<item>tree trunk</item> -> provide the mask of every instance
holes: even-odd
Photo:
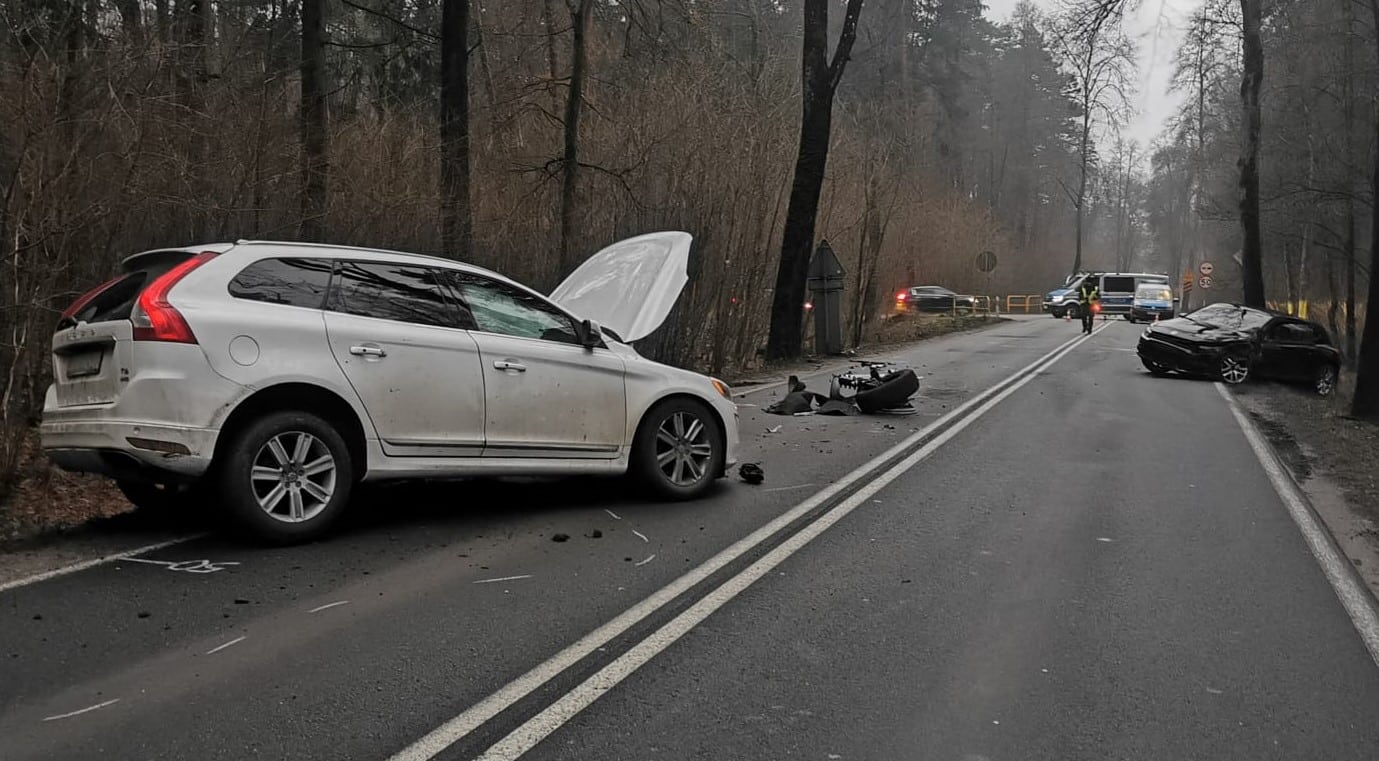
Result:
[[[575,223],[579,165],[578,152],[579,121],[581,115],[587,53],[587,35],[593,0],[567,0],[571,16],[573,33],[571,53],[571,67],[564,120],[564,151],[563,155],[560,218],[561,231],[560,246],[560,276],[565,277],[580,264],[573,242]]]
[[[767,350],[768,359],[797,358],[801,352],[805,292],[820,196],[826,168],[831,129],[831,114],[833,99],[850,53],[863,0],[849,0],[839,41],[832,62],[828,61],[828,0],[805,0],[804,9],[802,59],[802,116],[799,143],[772,305]]]
[[[473,220],[470,200],[470,149],[468,59],[468,30],[469,0],[443,0],[441,29],[440,137],[441,185],[440,190],[442,251],[448,258],[461,259],[473,257]]]
[[[1352,402],[1352,415],[1357,418],[1379,422],[1379,196],[1373,194],[1372,231],[1370,247],[1370,271],[1365,324],[1360,343],[1357,364],[1356,386]],[[1375,153],[1372,180],[1372,192],[1379,194],[1379,152]],[[1379,25],[1379,0],[1369,0],[1374,22]],[[1379,123],[1375,124],[1375,136],[1379,139]],[[1376,38],[1376,52],[1379,53],[1379,38]],[[1348,316],[1348,320],[1354,320],[1353,316]]]
[[[1240,0],[1243,20],[1243,74],[1241,88],[1243,112],[1243,127],[1242,154],[1239,162],[1241,195],[1240,207],[1243,232],[1242,262],[1243,296],[1245,305],[1261,309],[1265,307],[1265,291],[1262,273],[1262,239],[1260,215],[1260,194],[1259,157],[1262,126],[1260,94],[1264,73],[1264,54],[1261,37],[1261,0]]]
[[[1088,181],[1091,120],[1090,103],[1085,103],[1080,143],[1080,172],[1079,187],[1075,202],[1076,223],[1075,228],[1075,257],[1072,271],[1074,275],[1083,269],[1083,250],[1085,207],[1086,192]]]
[[[301,99],[300,132],[302,147],[302,175],[300,237],[308,241],[323,240],[328,188],[328,149],[324,38],[324,0],[301,0]]]

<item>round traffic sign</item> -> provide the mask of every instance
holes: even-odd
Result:
[[[1214,272],[1214,264],[1208,261],[1204,261],[1199,264],[1199,273],[1203,276],[1210,277]]]
[[[1213,284],[1213,280],[1211,276],[1205,275],[1200,277],[1197,284],[1203,289],[1211,289]]]
[[[998,263],[997,257],[991,251],[982,251],[976,258],[976,266],[980,272],[988,274],[994,271]]]

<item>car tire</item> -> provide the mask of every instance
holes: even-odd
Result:
[[[198,490],[194,491],[196,484],[163,484],[138,481],[116,480],[116,486],[128,501],[141,513],[156,514],[174,514],[194,501],[198,501]]]
[[[908,402],[919,387],[918,377],[912,369],[903,369],[889,374],[882,379],[879,386],[857,393],[853,401],[861,412],[869,414],[900,407]]]
[[[1338,376],[1338,368],[1333,365],[1325,365],[1317,371],[1313,380],[1313,390],[1320,396],[1324,397],[1329,396],[1334,392]]]
[[[1224,353],[1218,362],[1217,371],[1217,378],[1226,384],[1235,385],[1243,383],[1249,379],[1251,371],[1251,362],[1248,355],[1239,351],[1229,351]]]
[[[1081,316],[1081,309],[1079,305],[1071,304],[1065,308],[1065,315],[1073,320],[1078,320]]]
[[[354,484],[354,466],[349,449],[340,433],[330,423],[315,414],[283,410],[265,415],[238,432],[228,446],[218,474],[225,509],[232,521],[255,537],[274,544],[290,544],[310,541],[323,535],[345,510]]]
[[[704,494],[724,471],[726,445],[723,432],[711,408],[705,403],[689,398],[674,398],[657,403],[643,418],[634,438],[631,454],[631,472],[644,486],[659,498],[674,501],[694,499]]]
[[[1141,357],[1141,361],[1146,370],[1153,375],[1161,377],[1167,375],[1171,372],[1168,367],[1143,357]]]

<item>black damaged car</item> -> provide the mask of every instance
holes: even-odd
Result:
[[[1151,325],[1140,338],[1137,352],[1146,369],[1157,376],[1172,372],[1209,376],[1231,384],[1241,383],[1251,378],[1265,378],[1307,385],[1320,395],[1328,395],[1335,389],[1341,358],[1340,352],[1333,346],[1326,330],[1316,323],[1286,315],[1232,304],[1220,303],[1205,307],[1185,316]]]

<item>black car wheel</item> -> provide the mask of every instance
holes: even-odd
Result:
[[[1318,370],[1314,379],[1313,388],[1317,394],[1324,397],[1330,395],[1335,389],[1338,374],[1335,366],[1327,365]]]
[[[193,493],[193,484],[159,484],[133,481],[117,480],[116,486],[130,503],[142,512],[151,513],[171,513],[195,500],[202,495]]]
[[[242,430],[229,445],[220,475],[225,507],[241,526],[260,538],[278,545],[309,541],[322,536],[344,511],[354,484],[354,464],[343,437],[329,422],[311,413],[283,411],[269,414]]]
[[[1241,352],[1228,352],[1223,354],[1218,364],[1218,377],[1224,382],[1232,385],[1236,385],[1244,382],[1249,378],[1251,369],[1249,356]]]
[[[664,500],[683,500],[697,498],[706,492],[723,471],[725,456],[724,437],[711,409],[705,403],[685,398],[674,398],[661,403],[648,412],[638,430],[633,443],[631,470],[649,488]]]
[[[1144,367],[1152,374],[1158,376],[1164,376],[1171,372],[1168,367],[1143,357],[1141,357],[1141,361]]]

